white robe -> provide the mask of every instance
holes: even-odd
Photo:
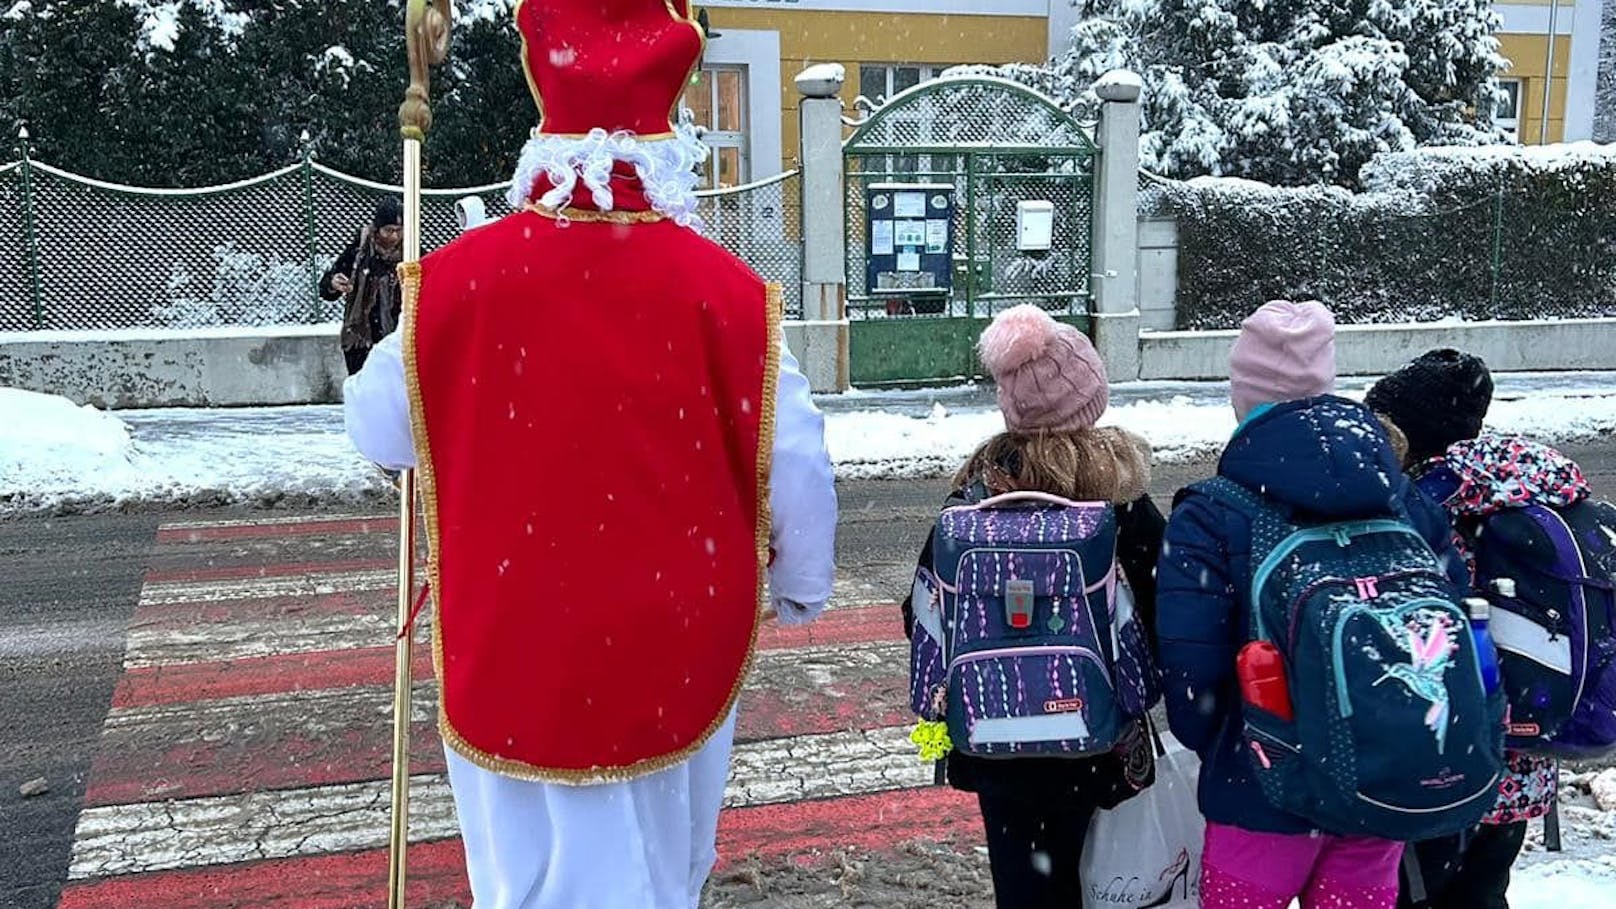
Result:
[[[716,832],[735,729],[734,714],[691,759],[659,772],[626,782],[577,787],[520,780],[481,769],[446,747],[449,775],[464,841],[475,909],[694,909],[716,858]],[[798,624],[816,619],[831,595],[837,506],[831,465],[824,443],[824,418],[813,404],[808,383],[782,339],[770,495],[774,560],[769,572],[771,598],[780,622]],[[344,384],[346,429],[361,454],[387,468],[404,469],[415,465],[399,331],[374,347],[363,370]]]

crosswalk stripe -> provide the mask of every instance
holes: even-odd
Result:
[[[719,875],[744,860],[810,856],[851,848],[880,852],[900,843],[924,839],[961,848],[982,842],[981,822],[971,797],[939,786],[727,810],[720,816],[718,833]],[[124,909],[159,906],[165,909],[217,909],[222,905],[270,909],[344,909],[381,903],[386,893],[387,850],[371,849],[307,857],[260,861],[72,882],[64,890],[58,909]],[[461,845],[456,838],[413,844],[408,851],[407,906],[469,905],[470,900]]]
[[[338,591],[353,592],[384,590],[396,587],[396,571],[391,569],[371,569],[366,571],[308,574],[216,581],[177,581],[149,583],[143,588],[138,607],[143,607],[189,603],[199,604],[224,601],[333,594]]]
[[[384,516],[328,515],[165,524],[126,638],[125,662],[88,779],[60,909],[163,905],[167,909],[211,909],[227,889],[229,903],[274,909],[347,909],[381,886],[388,824],[394,569],[378,537],[396,533],[396,520]],[[798,628],[769,621],[760,629],[758,662],[744,689],[719,839],[722,859],[852,845],[875,850],[920,835],[981,840],[970,799],[929,785],[933,774],[908,741],[906,648],[891,591],[843,577],[821,621]],[[467,895],[454,814],[436,730],[429,647],[416,647],[412,722],[412,899],[465,902]],[[429,609],[417,627],[424,643],[432,621]]]
[[[160,543],[197,543],[230,540],[325,534],[397,534],[399,525],[396,515],[378,514],[329,514],[255,518],[251,519],[168,522],[159,528],[156,539]]]
[[[223,620],[186,622],[169,609],[176,602],[168,599],[154,605],[165,610],[162,621],[151,620],[152,610],[138,612],[127,634],[125,668],[134,669],[189,663],[231,661],[270,656],[372,647],[392,641],[396,619],[390,610],[350,611],[366,607],[366,601],[350,599],[352,592],[379,589],[365,586],[371,579],[361,573],[320,579],[301,577],[236,582],[242,586],[268,592],[266,598],[282,603],[300,598],[330,602],[332,611],[296,608],[258,616],[238,612]],[[248,598],[229,591],[215,600],[198,599],[186,601],[197,605],[240,601]],[[833,603],[830,612],[872,604],[846,597]],[[422,611],[417,623],[422,630],[431,626],[432,609]],[[209,593],[231,589],[225,582],[208,582]],[[887,614],[894,633],[899,626],[895,610]],[[192,596],[188,593],[158,593],[154,596]],[[811,640],[812,632],[803,632],[802,639]]]
[[[288,790],[262,790],[201,798],[86,808],[80,815],[68,875],[71,880],[376,848],[386,844],[390,785],[385,779]],[[735,748],[724,803],[727,809],[921,787],[931,783],[931,767],[918,759],[904,726],[739,744]],[[412,776],[410,838],[412,842],[450,838],[457,832],[451,794],[443,774]]]
[[[134,632],[140,652],[116,685],[112,706],[117,708],[368,684],[384,684],[392,681],[394,653],[392,645],[376,646],[376,638],[370,636],[363,646],[337,650],[330,645],[344,639],[320,640],[326,648],[225,659],[209,650],[207,660],[154,660],[156,650],[184,646],[184,641],[168,642],[168,630],[183,629],[194,636],[196,623],[174,614],[159,624],[144,623]],[[888,604],[831,609],[818,621],[804,626],[786,626],[766,621],[758,634],[758,649],[767,650],[898,641],[903,637],[896,607]],[[211,633],[234,644],[250,641],[254,633],[275,634],[276,630],[263,625],[231,632],[223,626],[228,622],[202,620],[222,626]],[[414,654],[416,677],[423,678],[431,674],[430,649],[418,645]],[[319,612],[312,606],[295,614],[305,616]],[[370,623],[361,635],[374,635],[374,620]],[[348,604],[338,604],[333,611],[349,610]],[[260,640],[251,646],[260,647],[267,642]],[[391,623],[386,638],[391,639]]]
[[[187,798],[235,792],[244,786],[273,789],[379,779],[388,775],[391,757],[391,686],[379,684],[112,709],[106,720],[101,745],[85,795],[85,804],[95,806],[163,798]],[[897,724],[906,719],[907,687],[898,643],[764,651],[742,691],[738,737],[744,741]],[[417,684],[412,702],[414,769],[424,772],[444,769],[436,728],[436,684],[429,680]]]

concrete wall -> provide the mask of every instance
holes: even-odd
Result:
[[[1176,293],[1178,281],[1178,235],[1176,221],[1170,218],[1157,219],[1143,219],[1139,222],[1138,301],[1140,312],[1140,328],[1144,331],[1170,331],[1176,326]]]
[[[345,371],[332,325],[288,330],[255,329],[213,330],[200,338],[160,333],[75,338],[64,333],[0,335],[0,385],[54,394],[105,408],[244,406],[338,403]],[[1337,341],[1338,369],[1342,375],[1381,375],[1434,347],[1453,346],[1479,354],[1498,371],[1616,370],[1616,319],[1583,319],[1532,323],[1470,323],[1341,327]],[[1228,354],[1236,331],[1146,332],[1139,335],[1139,379],[1226,379]],[[785,323],[788,344],[807,370],[833,370],[838,359],[839,323]],[[834,375],[810,375],[819,387],[834,386]]]
[[[346,372],[334,325],[288,328],[237,328],[184,332],[73,333],[55,332],[0,334],[0,385],[65,396],[76,402],[106,408],[241,406],[339,402]]]
[[[1477,354],[1495,371],[1616,370],[1616,319],[1579,319],[1523,323],[1494,322],[1340,326],[1337,336],[1337,371],[1343,375],[1380,375],[1393,370],[1423,352],[1437,347],[1453,347]],[[1176,331],[1141,334],[1140,379],[1223,379],[1228,377],[1228,356],[1237,332],[1232,330],[1182,332]]]

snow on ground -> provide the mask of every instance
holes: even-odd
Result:
[[[1542,849],[1542,824],[1531,824],[1526,850],[1512,875],[1510,903],[1518,909],[1606,909],[1613,905],[1612,891],[1616,888],[1616,768],[1593,773],[1563,772],[1561,797],[1563,852],[1549,853]]]
[[[980,395],[957,402],[936,401],[927,415],[906,414],[900,399],[877,409],[830,415],[826,440],[841,476],[852,478],[930,475],[954,470],[981,440],[1004,428],[998,413]],[[1237,425],[1227,399],[1226,383],[1173,382],[1118,386],[1101,424],[1122,426],[1150,441],[1159,461],[1184,463],[1214,457]],[[1616,382],[1586,374],[1587,379],[1552,375],[1512,380],[1501,377],[1488,423],[1490,429],[1552,441],[1578,440],[1616,432]],[[1361,401],[1367,382],[1343,382],[1342,394]]]
[[[0,388],[0,512],[163,503],[182,504],[355,502],[386,496],[391,483],[355,453],[344,436],[340,407],[146,410],[106,413],[48,396]],[[827,413],[827,443],[842,478],[879,478],[947,475],[981,442],[1004,426],[988,389],[967,387],[913,392],[860,392],[820,400]],[[1122,426],[1150,440],[1160,461],[1185,463],[1212,457],[1236,427],[1224,383],[1128,383],[1116,387],[1103,424]],[[1490,422],[1492,428],[1558,442],[1616,433],[1616,377],[1606,373],[1535,376],[1501,376]],[[1365,381],[1343,382],[1343,394],[1361,398]]]

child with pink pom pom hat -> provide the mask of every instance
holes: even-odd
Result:
[[[1073,500],[1112,502],[1118,523],[1118,559],[1146,628],[1153,625],[1155,568],[1165,520],[1147,494],[1151,457],[1149,443],[1116,427],[1096,427],[1110,400],[1104,364],[1087,337],[1034,305],[1020,305],[1000,313],[980,337],[981,360],[995,383],[1006,430],[985,441],[960,469],[945,507],[971,503],[1013,491],[1038,491]],[[1088,758],[1028,757],[985,759],[951,751],[946,758],[947,779],[956,789],[976,793],[982,812],[997,906],[1003,909],[1069,908],[1084,905],[1080,866],[1087,831],[1097,810],[1117,805],[1150,784],[1154,756],[1146,725],[1134,723],[1115,751]],[[917,574],[935,574],[931,539],[921,552]],[[903,604],[906,632],[914,635],[913,595]]]

